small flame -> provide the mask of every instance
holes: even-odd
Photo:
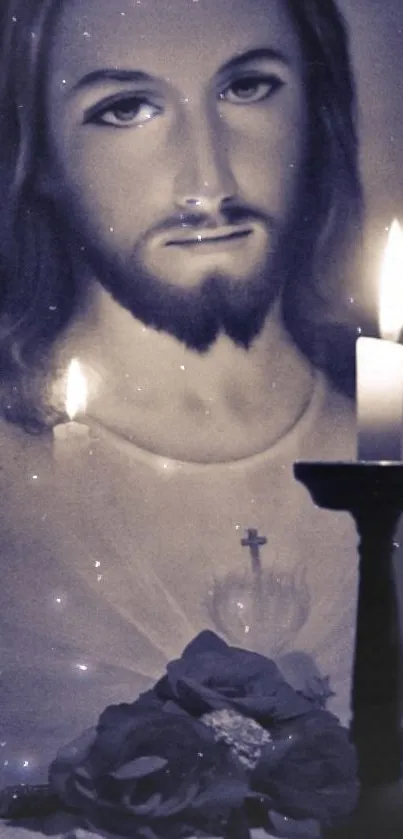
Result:
[[[85,413],[87,402],[87,382],[85,377],[81,370],[81,366],[77,358],[73,358],[70,363],[67,376],[67,386],[65,408],[67,414],[72,421],[78,413]]]
[[[403,325],[403,230],[395,218],[390,228],[387,245],[383,259],[380,286],[379,326],[381,337],[393,341],[398,341]]]

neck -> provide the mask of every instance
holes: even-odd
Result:
[[[228,461],[253,455],[271,446],[289,431],[305,410],[312,394],[312,371],[309,364],[296,348],[283,326],[278,305],[273,308],[261,333],[248,350],[234,345],[226,336],[220,336],[206,353],[200,354],[187,348],[174,338],[143,325],[117,303],[97,284],[91,292],[86,316],[76,321],[61,352],[61,364],[74,355],[79,358],[90,380],[89,417],[141,447],[160,455],[185,461],[208,462]]]

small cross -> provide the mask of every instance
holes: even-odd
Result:
[[[263,536],[259,536],[257,529],[248,529],[246,532],[247,536],[240,540],[243,547],[249,547],[252,559],[252,568],[256,570],[260,569],[260,547],[267,543],[267,538]]]

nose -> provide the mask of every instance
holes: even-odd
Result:
[[[237,192],[235,179],[231,170],[226,140],[219,116],[215,118],[199,116],[195,119],[188,119],[186,124],[182,126],[178,140],[179,164],[174,184],[174,197],[176,206],[180,209],[193,210],[210,214],[218,213],[223,206],[232,202]]]

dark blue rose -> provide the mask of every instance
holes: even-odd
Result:
[[[68,805],[82,814],[87,827],[141,839],[181,839],[189,835],[247,838],[250,828],[260,826],[279,836],[320,837],[322,827],[337,827],[354,808],[358,791],[355,754],[346,732],[334,716],[288,685],[274,662],[261,655],[229,646],[212,632],[205,631],[187,646],[181,658],[168,664],[166,673],[153,688],[131,703],[108,707],[102,714],[97,727],[56,757],[50,772],[51,789]]]
[[[109,707],[101,716],[97,729],[86,733],[82,738],[60,752],[50,769],[50,784],[65,804],[80,811],[87,826],[120,835],[152,838],[176,839],[200,831],[206,835],[224,835],[233,814],[243,809],[249,786],[242,768],[233,758],[228,748],[216,742],[208,728],[184,715],[158,711],[138,712],[129,704]]]
[[[278,728],[272,743],[264,746],[259,760],[252,774],[251,787],[265,796],[267,807],[295,819],[316,818],[324,828],[337,827],[353,810],[357,802],[358,794],[356,755],[346,730],[341,727],[333,715],[324,711],[312,711],[299,719]]]
[[[267,728],[280,721],[296,718],[312,710],[312,703],[292,689],[282,676],[276,664],[260,654],[229,646],[211,631],[203,631],[185,649],[181,658],[168,664],[166,674],[157,684],[154,689],[158,699],[165,701],[172,701],[188,713],[197,717],[209,711],[230,708],[254,719]]]

